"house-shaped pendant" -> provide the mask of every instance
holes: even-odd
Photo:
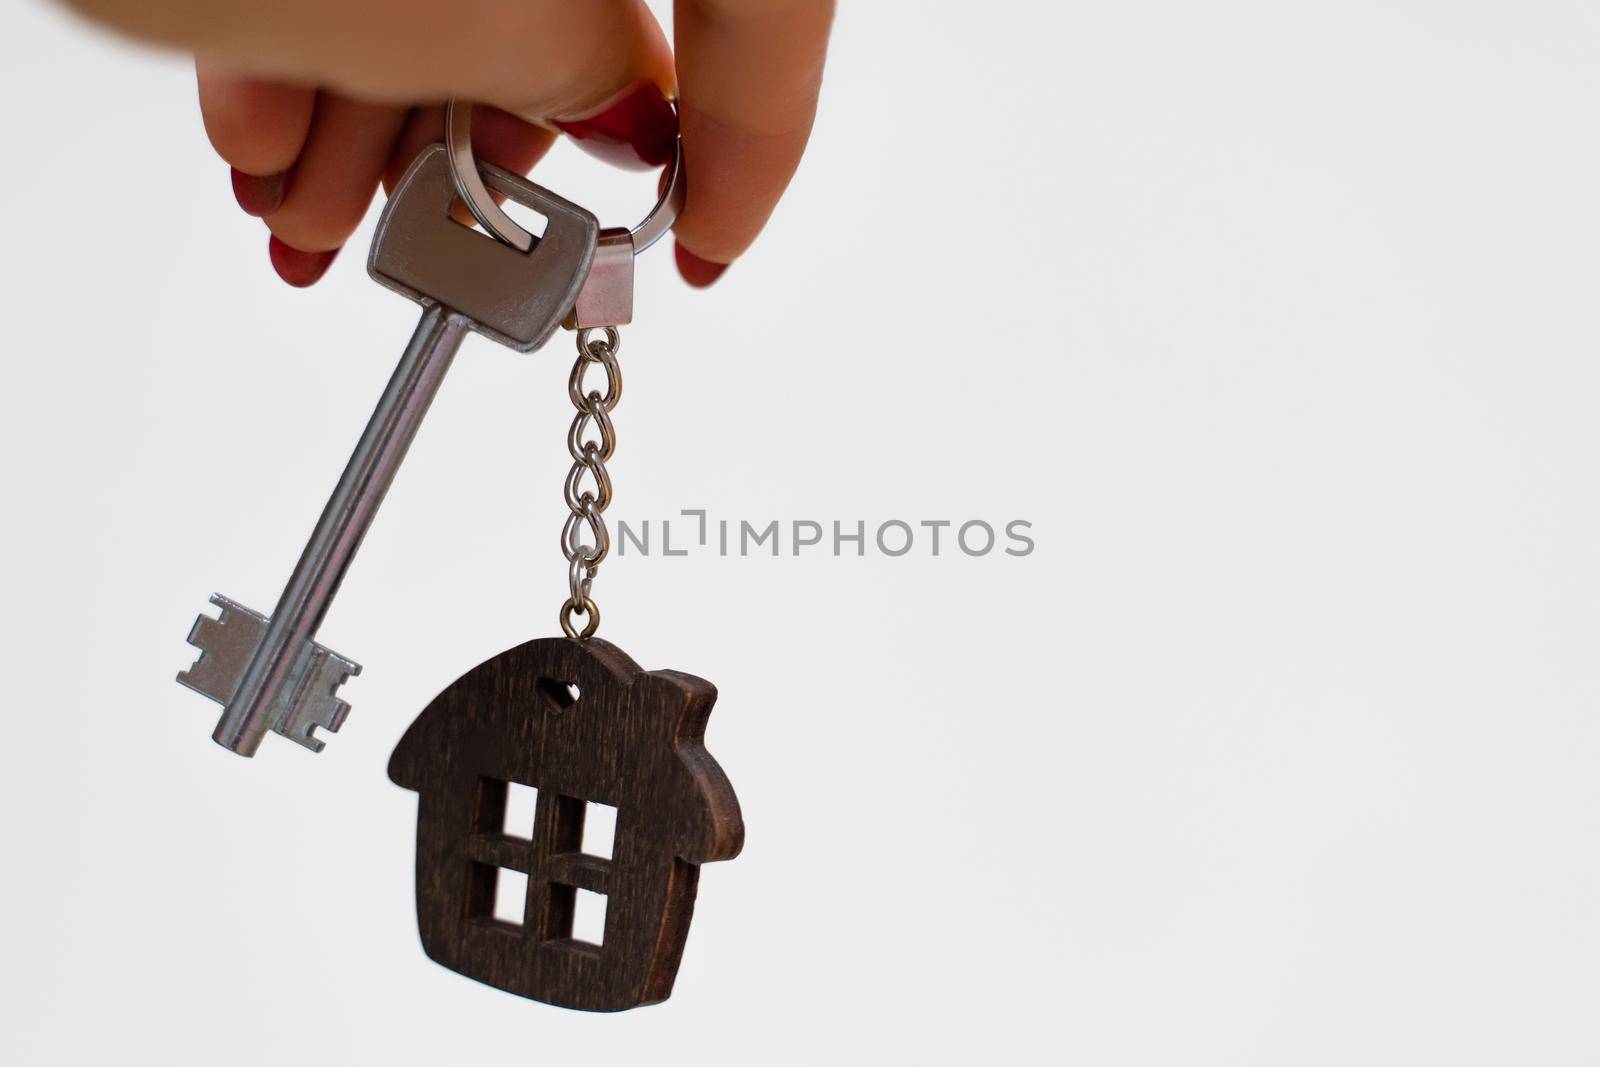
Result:
[[[433,960],[459,973],[524,997],[574,1009],[614,1011],[659,1001],[669,996],[688,931],[701,863],[735,857],[742,845],[743,827],[737,800],[725,775],[703,746],[703,731],[717,691],[709,682],[676,671],[644,671],[619,649],[599,639],[550,638],[530,641],[476,667],[441,693],[408,729],[389,761],[390,779],[420,794],[416,862],[416,902],[422,946]],[[585,892],[605,895],[603,934],[598,942],[573,937],[574,903]],[[610,850],[584,844],[584,813],[591,803],[614,807],[616,827]],[[519,922],[496,907],[497,889],[526,883]],[[530,788],[538,791],[532,810],[508,822],[508,797]]]

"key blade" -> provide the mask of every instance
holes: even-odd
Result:
[[[336,694],[347,679],[360,673],[361,665],[315,642],[307,642],[297,658],[285,696],[277,698],[268,710],[268,728],[318,753],[326,744],[314,734],[318,727],[336,733],[347,717],[351,706]],[[187,641],[200,650],[200,655],[189,669],[178,674],[177,682],[227,708],[232,703],[244,675],[269,626],[268,617],[218,593],[209,600],[222,610],[216,618],[203,614],[196,619]]]

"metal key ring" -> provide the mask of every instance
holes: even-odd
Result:
[[[470,130],[472,104],[452,98],[446,105],[446,137],[447,157],[455,188],[473,216],[490,235],[524,253],[532,249],[536,238],[506,214],[485,187],[472,150]],[[673,156],[666,181],[654,207],[644,220],[629,231],[635,256],[648,249],[669,231],[682,208],[685,195],[681,141],[675,139]]]

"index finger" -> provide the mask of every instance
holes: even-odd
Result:
[[[818,99],[834,0],[676,0],[674,22],[680,98],[680,121],[687,182],[686,205],[675,226],[679,269],[692,284],[709,285],[760,233],[795,172],[809,137]]]

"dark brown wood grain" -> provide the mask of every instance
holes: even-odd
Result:
[[[647,672],[607,641],[551,638],[527,642],[473,669],[441,693],[409,728],[390,759],[389,775],[397,784],[420,793],[415,880],[419,929],[426,954],[449,969],[515,994],[574,1009],[614,1011],[663,1000],[670,994],[692,915],[700,864],[738,855],[744,828],[732,786],[702,742],[716,690],[703,679],[671,670]],[[584,814],[590,801],[616,807],[616,832],[609,859],[582,852]],[[571,936],[577,890],[606,894],[604,938],[598,945]],[[520,925],[494,918],[495,883],[501,869],[527,873],[528,887]],[[538,788],[536,811],[528,828],[505,826],[507,782]]]

